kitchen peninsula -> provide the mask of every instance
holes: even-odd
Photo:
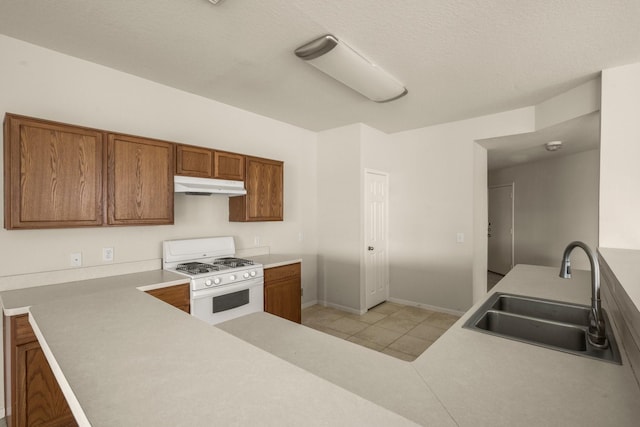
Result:
[[[145,425],[189,426],[221,425],[410,425],[414,423],[426,425],[635,425],[640,417],[640,391],[623,349],[623,366],[594,360],[495,337],[460,328],[473,309],[414,362],[406,363],[261,312],[212,327],[140,291],[178,283],[180,277],[159,277],[159,271],[100,279],[102,287],[90,281],[3,292],[1,296],[6,315],[29,312],[29,319],[80,426]],[[494,290],[583,303],[589,302],[589,274],[577,271],[572,280],[559,279],[554,268],[519,265]],[[90,292],[77,291],[85,286]]]

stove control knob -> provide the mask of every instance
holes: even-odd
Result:
[[[251,270],[253,271],[250,272],[250,276],[253,277],[257,276],[256,275],[256,271]]]
[[[204,285],[208,287],[212,286],[213,283],[211,279],[206,279],[204,283],[206,284]]]
[[[213,279],[213,283],[216,285],[217,285],[221,283],[221,279],[217,277]]]
[[[236,280],[236,276],[234,275],[232,275],[228,278],[232,281]]]
[[[247,279],[248,277],[249,279],[249,274],[250,273],[246,272],[243,274],[243,278]]]

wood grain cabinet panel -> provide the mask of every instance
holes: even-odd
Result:
[[[245,156],[239,154],[220,151],[214,151],[214,178],[232,180],[237,180],[241,181],[244,180],[245,174],[244,172],[245,168]]]
[[[229,202],[229,220],[242,222],[257,221],[283,221],[283,162],[274,160],[246,156],[245,161],[245,187],[248,193],[244,196],[230,197]]]
[[[190,313],[190,284],[188,283],[147,291],[145,292],[187,313]]]
[[[174,160],[174,144],[169,142],[131,136],[114,134],[108,134],[107,157],[108,162],[107,173],[108,193],[107,206],[107,217],[109,225],[140,224],[173,224],[173,208],[174,194],[173,190]]]
[[[58,427],[77,426],[71,411],[28,321],[28,315],[5,317],[5,333],[9,332],[4,342],[9,345],[5,350],[5,378],[11,382],[6,381],[5,388],[5,407],[8,413],[6,418],[8,427],[37,426]]]
[[[292,321],[294,322],[301,323],[301,263],[296,263],[279,267],[269,268],[264,270],[264,311]]]
[[[5,216],[4,226],[8,229],[98,226],[103,223],[103,133],[96,130],[10,114],[6,114],[4,125],[4,164]]]
[[[200,147],[184,145],[176,145],[176,174],[179,175],[199,177],[206,178],[212,178],[214,175],[214,154],[213,150]]]

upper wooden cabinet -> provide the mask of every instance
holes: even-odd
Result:
[[[176,174],[181,175],[208,178],[212,178],[232,180],[243,180],[245,163],[243,155],[239,154],[186,145],[176,145]]]
[[[103,223],[103,160],[104,154],[103,133],[96,130],[10,114],[6,114],[4,125],[4,177],[5,207],[4,226],[8,229],[98,226]]]
[[[185,145],[176,145],[176,174],[180,175],[209,178],[213,177],[214,166],[213,159],[213,151],[205,148]]]
[[[220,179],[244,181],[247,195],[229,198],[229,221],[283,221],[283,162],[193,146],[127,135],[22,116],[7,113],[4,124],[4,227],[8,229],[65,228],[96,226],[174,224],[174,174]]]
[[[220,151],[214,151],[214,178],[233,180],[237,180],[241,181],[244,180],[245,170],[245,156],[238,154]]]
[[[283,162],[274,160],[246,156],[245,161],[245,187],[247,191],[246,196],[229,197],[229,220],[242,222],[257,221],[283,221]]]
[[[117,134],[109,134],[107,148],[107,179],[108,187],[107,210],[107,220],[109,225],[140,224],[173,224],[173,207],[174,195],[173,188],[174,162],[174,144],[169,142]]]

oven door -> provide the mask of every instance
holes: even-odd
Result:
[[[263,278],[257,278],[230,285],[216,287],[195,291],[191,290],[191,314],[213,325],[221,322],[252,313],[263,311]]]

